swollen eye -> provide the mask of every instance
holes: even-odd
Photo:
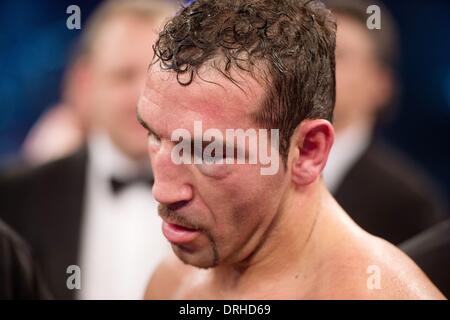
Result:
[[[158,147],[160,146],[161,142],[160,138],[159,138],[154,134],[150,132],[149,131],[148,137],[148,141],[149,145],[156,147]]]

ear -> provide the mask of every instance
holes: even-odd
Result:
[[[290,156],[292,179],[295,184],[299,186],[305,186],[315,181],[321,174],[326,164],[330,150],[334,141],[334,131],[333,127],[329,121],[321,119],[302,121],[296,129],[291,141],[290,151]]]

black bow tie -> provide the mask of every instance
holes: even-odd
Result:
[[[134,184],[138,184],[141,183],[147,185],[151,187],[153,184],[153,178],[149,176],[141,175],[139,176],[131,177],[127,178],[123,178],[111,177],[110,181],[110,185],[113,192],[116,195],[128,187]]]

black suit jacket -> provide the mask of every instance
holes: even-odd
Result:
[[[42,269],[43,277],[54,297],[58,299],[74,299],[74,291],[67,289],[66,282],[68,276],[66,272],[68,265],[78,265],[78,259],[80,232],[84,200],[87,160],[87,150],[83,149],[71,156],[34,169],[23,171],[10,172],[0,177],[0,217],[15,229],[32,246],[37,261]]]
[[[447,216],[437,196],[435,189],[427,179],[410,163],[396,152],[381,143],[373,143],[349,171],[335,193],[336,200],[362,228],[371,233],[387,240],[394,244],[398,244],[410,238],[440,221],[444,220]]]
[[[45,299],[52,298],[42,280],[38,269],[35,264],[31,250],[27,244],[8,226],[0,220],[0,300],[8,299]]]

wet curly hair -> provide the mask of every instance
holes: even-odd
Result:
[[[335,102],[335,44],[336,23],[329,10],[319,1],[287,0],[198,0],[180,10],[177,15],[169,20],[159,34],[159,37],[153,48],[155,54],[153,64],[159,62],[161,69],[176,72],[179,84],[188,86],[198,74],[199,69],[207,63],[236,84],[239,83],[230,75],[232,67],[250,73],[256,78],[265,80],[267,94],[262,106],[253,116],[257,124],[266,128],[278,128],[280,132],[280,155],[286,161],[291,137],[299,123],[305,119],[314,119],[321,118],[331,121]]]

